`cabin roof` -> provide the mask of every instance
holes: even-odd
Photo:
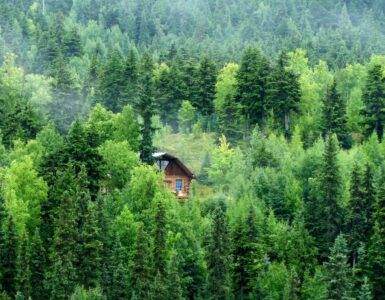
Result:
[[[154,154],[153,152],[153,157],[158,160],[166,160],[173,161],[191,178],[195,178],[195,176],[192,172],[187,166],[182,163],[180,159],[168,153],[164,152],[155,152]]]

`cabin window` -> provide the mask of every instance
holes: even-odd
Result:
[[[183,183],[182,179],[176,179],[176,191],[178,192],[182,191],[183,185]]]

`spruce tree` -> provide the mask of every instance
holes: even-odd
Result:
[[[166,244],[167,233],[166,224],[167,220],[166,219],[166,212],[164,203],[160,200],[157,204],[155,216],[155,220],[154,243],[154,263],[155,271],[165,278],[166,271],[167,257],[166,258],[167,253]]]
[[[256,124],[263,125],[266,117],[266,96],[267,80],[270,70],[269,63],[257,48],[247,48],[242,57],[240,68],[237,75],[237,88],[236,101],[242,106],[242,113],[246,118],[248,125],[252,126]]]
[[[323,163],[320,170],[319,179],[315,195],[312,195],[306,204],[307,208],[306,219],[307,217],[307,228],[316,241],[317,246],[319,250],[319,255],[321,260],[326,260],[329,250],[332,246],[335,239],[341,231],[343,223],[342,217],[341,196],[342,192],[341,179],[337,158],[338,150],[338,143],[335,136],[328,136],[326,140],[325,150],[323,156]]]
[[[43,245],[42,241],[40,237],[39,229],[36,229],[34,234],[31,239],[30,252],[31,250],[30,256],[30,260],[31,278],[30,280],[32,288],[31,293],[31,299],[42,299],[46,294],[44,287],[44,279],[46,263],[45,259],[46,257],[46,250]]]
[[[78,275],[76,268],[78,260],[78,247],[79,233],[77,229],[77,219],[78,215],[77,196],[78,187],[73,172],[72,168],[68,168],[59,180],[68,183],[65,190],[62,190],[60,197],[60,204],[57,213],[55,217],[54,226],[53,244],[50,250],[50,267],[47,275],[46,286],[52,298],[59,299],[63,299],[69,297],[72,293],[77,283]]]
[[[139,101],[138,110],[142,118],[143,123],[141,130],[142,138],[140,146],[140,156],[143,162],[150,164],[152,164],[154,161],[153,155],[154,149],[152,140],[155,129],[152,124],[152,118],[155,113],[154,110],[154,89],[153,68],[153,64],[151,56],[149,54],[145,54],[142,59],[140,74],[139,85]]]
[[[256,226],[256,217],[254,208],[250,207],[246,220],[239,218],[236,225],[233,230],[232,237],[232,257],[233,261],[232,280],[232,286],[234,294],[237,298],[242,299],[248,298],[253,290],[257,276],[257,269],[256,262],[260,257],[258,242],[258,230]]]
[[[366,231],[367,225],[367,218],[366,213],[367,207],[366,207],[362,174],[359,166],[355,164],[352,172],[351,179],[350,196],[349,207],[348,224],[347,228],[349,232],[348,239],[351,252],[352,250],[352,255],[353,263],[357,261],[358,250],[362,243],[367,241]]]
[[[137,107],[138,103],[137,87],[139,75],[138,59],[134,49],[131,49],[128,54],[127,59],[126,57],[123,72],[123,78],[125,85],[122,95],[123,100],[121,104],[121,108],[128,104],[133,107]]]
[[[97,211],[97,207],[94,202],[88,201],[84,217],[84,222],[80,237],[81,242],[80,247],[80,251],[79,280],[85,288],[95,288],[100,285],[101,275],[101,260],[102,244],[100,234],[100,229],[98,225]]]
[[[17,257],[18,241],[17,237],[15,224],[11,215],[8,215],[4,225],[3,231],[3,238],[1,246],[1,284],[2,290],[6,292],[11,297],[15,296],[16,292],[17,262]]]
[[[99,77],[99,83],[97,91],[96,96],[97,101],[110,110],[114,112],[119,112],[124,105],[124,94],[126,86],[124,75],[124,69],[125,65],[124,60],[119,50],[114,49],[109,55],[106,63],[102,66]]]
[[[112,271],[111,278],[107,291],[107,295],[112,299],[129,299],[131,295],[129,279],[129,273],[125,250],[120,241],[118,237],[115,237],[112,244],[111,257],[111,273]]]
[[[203,57],[199,65],[197,72],[197,89],[198,93],[192,103],[195,108],[196,108],[198,113],[203,116],[207,116],[211,115],[214,111],[215,86],[217,73],[215,64],[207,57]]]
[[[274,115],[284,130],[286,137],[290,137],[290,118],[292,114],[299,111],[299,104],[301,96],[301,91],[297,75],[290,71],[286,70],[287,58],[286,54],[283,52],[280,57],[267,82],[266,98],[267,106],[273,111]]]
[[[385,251],[384,253],[385,245],[385,167],[384,163],[381,167],[379,178],[376,187],[376,201],[374,215],[374,231],[370,243],[369,252],[368,250],[369,257],[371,281],[373,284],[373,293],[375,299],[381,299],[385,298],[385,292],[383,288],[385,285]]]
[[[212,223],[209,242],[207,250],[208,283],[208,296],[212,299],[225,299],[229,294],[229,261],[230,255],[228,222],[227,220],[225,202],[219,202],[214,209],[212,217]]]
[[[383,70],[381,65],[375,65],[369,69],[366,84],[364,88],[363,99],[365,106],[364,111],[365,119],[365,123],[367,131],[367,135],[370,136],[374,130],[380,140],[382,139],[384,127],[385,119],[385,80],[383,74]]]
[[[152,282],[156,274],[152,274],[153,268],[153,261],[151,253],[151,244],[149,236],[144,229],[143,223],[138,226],[137,239],[135,247],[135,251],[131,276],[132,287],[132,291],[133,295],[139,299],[148,299],[151,295],[153,288]]]
[[[364,236],[366,237],[365,241],[368,242],[369,239],[373,232],[373,228],[374,224],[373,215],[375,207],[375,194],[374,183],[373,185],[374,180],[373,167],[368,163],[365,168],[364,179],[364,202],[366,202],[362,205],[365,207],[365,213],[366,223]]]
[[[347,243],[343,235],[339,235],[336,239],[331,251],[328,262],[326,263],[327,275],[326,277],[328,286],[328,299],[338,300],[347,299],[351,296],[352,290],[351,275],[351,271],[348,264],[348,252]]]
[[[31,250],[29,240],[27,234],[23,233],[20,238],[19,243],[16,266],[17,271],[16,278],[16,290],[21,293],[27,300],[31,296],[32,288],[35,288],[31,284],[31,266],[30,262],[31,256]]]
[[[347,125],[346,108],[346,104],[340,94],[338,93],[336,80],[334,80],[332,84],[329,88],[325,98],[323,102],[323,132],[324,136],[331,134],[336,134],[338,140],[344,148],[349,148],[351,145],[351,138],[348,132]]]

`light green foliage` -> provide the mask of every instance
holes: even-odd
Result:
[[[81,287],[77,286],[73,294],[71,295],[69,299],[72,300],[102,300],[106,299],[103,295],[101,290],[98,288],[87,290],[83,287]]]
[[[262,273],[258,281],[257,288],[263,299],[275,300],[282,299],[289,299],[291,291],[290,280],[290,274],[284,265],[279,263],[273,263],[265,267],[268,269]]]
[[[178,114],[179,126],[181,132],[184,133],[190,133],[196,117],[196,110],[191,104],[189,101],[183,101],[180,109]]]
[[[26,229],[30,232],[34,232],[35,227],[40,223],[40,207],[46,198],[48,189],[46,184],[43,179],[39,177],[33,165],[33,160],[28,156],[26,156],[19,161],[13,161],[8,169],[5,170],[3,177],[3,196],[5,200],[5,206],[7,210],[12,216],[15,221],[16,227],[19,234],[23,233]]]
[[[139,164],[139,158],[137,154],[131,150],[128,141],[118,142],[111,141],[107,141],[99,147],[99,152],[103,159],[105,163],[105,170],[107,173],[106,186],[110,189],[118,188],[122,188],[129,180],[134,167]]]

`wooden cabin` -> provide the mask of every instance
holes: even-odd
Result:
[[[191,182],[195,177],[193,173],[176,157],[164,152],[159,152],[152,154],[160,171],[164,172],[165,176],[165,183],[179,198],[184,199],[188,197],[189,195],[190,186]]]

